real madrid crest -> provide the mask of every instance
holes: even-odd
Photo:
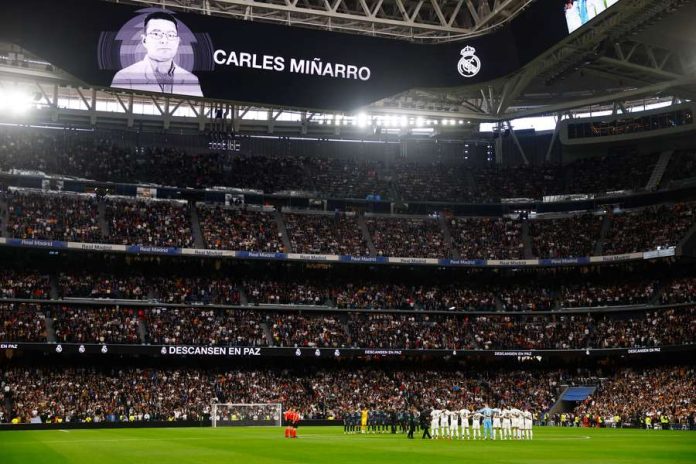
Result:
[[[476,49],[470,46],[467,46],[461,50],[461,57],[457,66],[458,71],[463,77],[470,78],[478,74],[481,68],[481,61],[475,54]]]

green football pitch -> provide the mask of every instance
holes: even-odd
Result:
[[[353,464],[371,463],[390,464],[449,462],[504,463],[623,463],[627,464],[646,463],[696,463],[696,432],[593,429],[536,428],[534,441],[490,441],[408,440],[402,435],[344,435],[341,427],[300,427],[298,440],[284,439],[282,428],[190,428],[17,431],[0,432],[0,464],[23,463],[87,463],[91,464],[172,463],[267,463],[272,464],[306,463]]]

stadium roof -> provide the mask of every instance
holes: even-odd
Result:
[[[288,25],[395,38],[424,42],[437,42],[455,40],[482,34],[508,21],[534,0],[164,0],[129,0],[125,3],[146,4],[215,15],[228,16],[246,20],[279,23]]]
[[[696,36],[693,32],[693,20],[696,16],[696,0],[623,0],[513,75],[490,83],[451,89],[414,89],[378,102],[364,109],[369,112],[451,113],[455,116],[480,119],[506,119],[528,115],[557,112],[598,103],[619,104],[645,96],[668,95],[691,100],[696,96]],[[207,14],[232,16],[252,20],[370,35],[380,35],[416,41],[449,41],[481,34],[508,21],[535,0],[165,0],[133,0],[129,2],[193,10]]]
[[[696,0],[622,0],[516,72],[503,78],[481,84],[441,89],[413,89],[373,103],[359,110],[369,114],[387,114],[429,117],[460,118],[483,121],[503,121],[521,117],[544,114],[561,114],[578,109],[602,106],[620,113],[627,103],[647,98],[672,99],[676,101],[696,99],[696,35],[693,31],[693,20],[696,16]],[[202,13],[331,30],[420,41],[447,41],[483,33],[511,19],[534,0],[264,0],[122,0],[118,3],[148,4]],[[70,82],[70,77],[58,71],[0,66],[0,77],[11,79],[34,79],[38,82]],[[309,116],[310,108],[298,108]],[[293,109],[277,107],[278,111]]]
[[[669,96],[684,100],[696,100],[696,35],[693,30],[693,20],[696,16],[696,2],[692,0],[623,0],[517,72],[503,79],[475,86],[467,86],[454,89],[414,89],[373,105],[384,107],[398,107],[405,111],[410,108],[425,108],[462,113],[471,118],[508,119],[539,114],[552,114],[596,104],[621,105],[626,102],[648,96]]]

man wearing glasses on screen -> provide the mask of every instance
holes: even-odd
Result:
[[[203,97],[202,91],[197,77],[188,71],[176,65],[174,59],[177,54],[180,42],[177,20],[170,14],[163,12],[155,12],[146,16],[144,23],[144,33],[142,37],[142,43],[147,52],[144,59],[121,70],[114,76],[111,87],[169,94],[176,94]]]

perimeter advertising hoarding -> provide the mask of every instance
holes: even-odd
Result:
[[[131,355],[178,359],[186,357],[202,359],[207,358],[221,360],[225,359],[283,357],[301,360],[324,359],[339,359],[359,357],[389,358],[418,357],[442,358],[455,361],[459,359],[474,358],[538,363],[551,357],[570,357],[645,356],[694,351],[694,345],[678,345],[644,348],[617,348],[550,350],[458,350],[436,349],[431,350],[413,349],[392,349],[284,347],[212,346],[188,345],[147,345],[76,343],[29,343],[0,341],[0,354],[10,353],[41,353],[59,356],[127,356]]]
[[[454,43],[432,45],[229,19],[89,0],[24,0],[3,5],[0,17],[0,38],[17,44],[90,85],[142,91],[301,107],[348,110],[412,88],[454,87],[491,80],[513,72],[568,34],[563,0],[538,0],[508,24],[485,35]]]

